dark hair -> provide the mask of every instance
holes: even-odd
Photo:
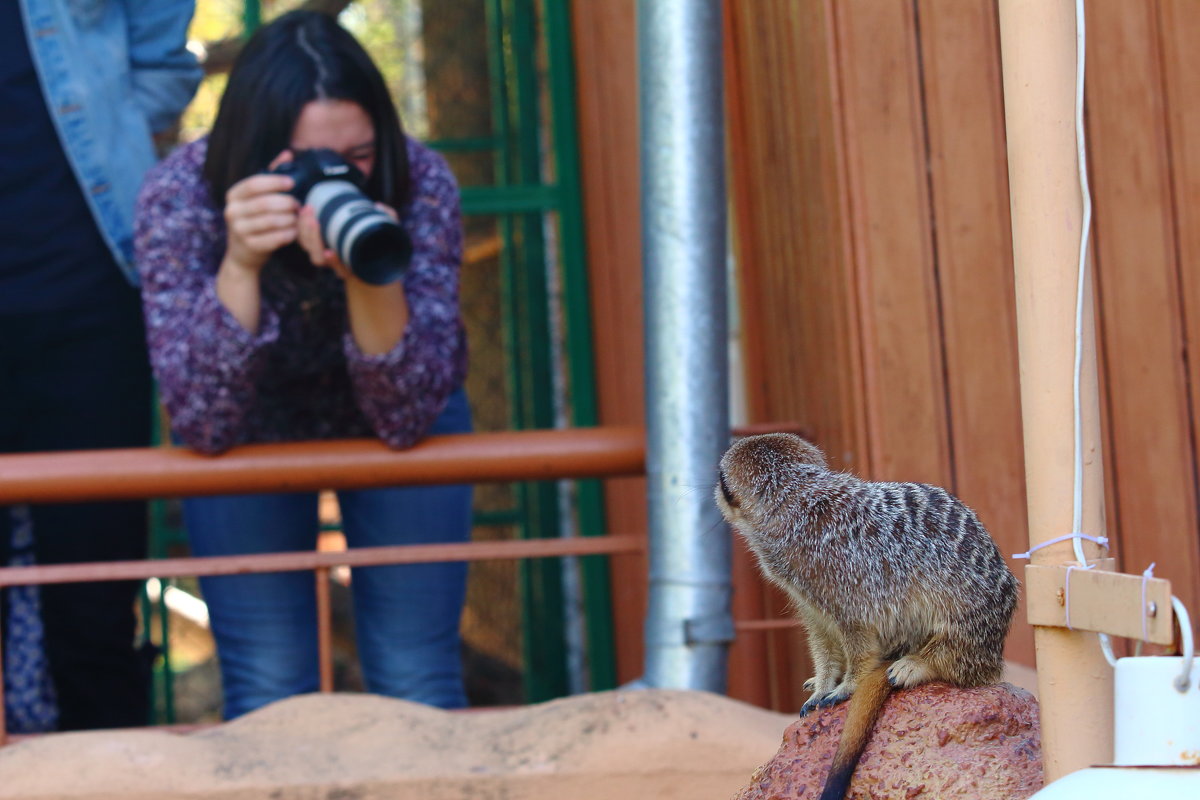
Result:
[[[401,123],[381,73],[357,40],[326,13],[293,10],[259,29],[249,40],[232,67],[209,140],[203,175],[218,206],[223,205],[230,186],[253,174],[265,171],[274,157],[289,146],[293,130],[304,106],[315,100],[340,100],[356,103],[369,115],[375,130],[375,163],[366,188],[368,195],[398,209],[408,200],[410,181],[407,148]]]

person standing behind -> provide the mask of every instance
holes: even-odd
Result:
[[[428,434],[464,433],[472,429],[464,383],[468,351],[457,298],[463,241],[457,184],[443,158],[405,135],[381,74],[358,42],[325,13],[294,11],[261,28],[246,45],[232,69],[211,135],[179,148],[151,171],[139,198],[135,235],[151,358],[176,439],[199,451],[214,454],[245,443],[374,436],[396,448],[409,447]],[[466,565],[460,562],[354,568],[352,581],[358,650],[369,691],[448,708],[465,706],[458,627],[465,595]],[[275,700],[318,688],[315,586],[311,573],[294,572],[201,578],[221,666],[226,718],[236,717]],[[402,280],[376,286],[356,276],[327,248],[313,209],[291,195],[294,178],[265,171],[314,149],[325,149],[365,179],[365,193],[393,214],[411,241],[411,259]],[[195,556],[314,550],[319,527],[315,492],[185,499],[184,521]],[[471,524],[471,485],[339,491],[346,540],[353,547],[467,540]],[[403,247],[386,252],[402,263]]]
[[[0,144],[0,453],[148,446],[151,437],[152,387],[132,255],[134,200],[144,174],[156,159],[152,135],[170,127],[190,100],[203,74],[185,47],[193,0],[23,0],[0,3],[0,106],[6,110]],[[59,730],[141,725],[148,721],[149,659],[135,649],[135,582],[47,585],[40,592],[45,649],[58,709]],[[148,526],[144,501],[33,506],[29,510],[35,560],[42,564],[144,558]],[[26,516],[0,507],[0,563],[9,563],[12,519]]]

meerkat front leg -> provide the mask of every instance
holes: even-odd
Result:
[[[877,638],[872,631],[852,630],[844,633],[842,641],[844,665],[841,680],[822,696],[815,696],[809,700],[813,707],[825,708],[842,703],[850,698],[856,689],[858,678],[868,670],[877,666],[881,657]]]
[[[809,646],[814,665],[815,675],[804,683],[804,688],[812,694],[802,707],[800,713],[802,717],[821,704],[846,677],[848,667],[846,645],[843,635],[831,618],[814,611],[804,615],[804,621],[807,629]]]

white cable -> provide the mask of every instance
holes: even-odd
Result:
[[[1078,168],[1082,207],[1075,322],[1075,344],[1073,386],[1074,424],[1074,468],[1073,533],[1082,532],[1083,502],[1083,445],[1081,399],[1081,381],[1083,354],[1083,325],[1085,292],[1087,277],[1087,250],[1092,214],[1092,205],[1087,173],[1087,159],[1083,112],[1086,39],[1084,0],[1076,0],[1077,78],[1075,104],[1075,124]],[[1099,640],[1102,651],[1110,666],[1116,667],[1116,659],[1109,635],[1100,633]],[[1073,538],[1074,553],[1079,564],[1088,565],[1080,535]]]
[[[1083,207],[1079,255],[1075,324],[1075,347],[1073,389],[1074,413],[1074,478],[1073,533],[1082,532],[1083,500],[1083,447],[1081,401],[1081,381],[1083,350],[1083,325],[1086,278],[1086,258],[1092,211],[1088,179],[1083,115],[1084,95],[1085,49],[1086,38],[1083,0],[1076,0],[1077,56],[1077,79],[1075,105],[1075,125],[1080,187]],[[1076,559],[1082,565],[1087,564],[1081,539],[1076,537],[1073,542]]]
[[[1174,681],[1175,688],[1182,693],[1187,691],[1190,685],[1190,679],[1195,652],[1190,619],[1185,607],[1177,597],[1172,596],[1171,601],[1181,633],[1183,656],[1183,671]]]
[[[1039,543],[1023,553],[1013,554],[1011,557],[1015,559],[1029,559],[1034,552],[1057,543],[1073,539],[1077,541],[1082,540],[1087,540],[1107,548],[1109,541],[1107,537],[1096,537],[1081,533],[1071,533],[1049,539]]]

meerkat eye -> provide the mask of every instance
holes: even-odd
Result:
[[[722,470],[719,474],[719,483],[723,498],[730,508],[736,508],[738,504],[734,496],[728,486],[724,472]]]

